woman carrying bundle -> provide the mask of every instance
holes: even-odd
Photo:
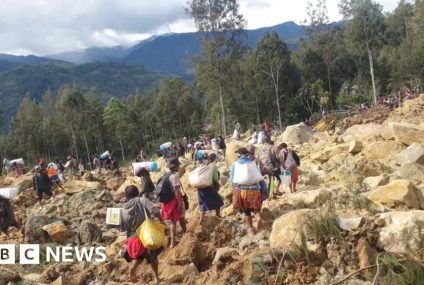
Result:
[[[220,209],[224,204],[222,199],[218,192],[220,188],[219,180],[220,176],[218,169],[215,164],[216,154],[209,154],[204,153],[199,170],[204,168],[206,176],[212,176],[210,177],[205,177],[205,181],[209,181],[212,183],[210,185],[205,187],[197,188],[197,192],[199,207],[200,219],[199,221],[201,225],[204,219],[205,213],[211,211],[215,211],[217,217],[221,217],[220,214]],[[210,168],[210,170],[207,169]]]

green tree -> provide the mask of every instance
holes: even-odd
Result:
[[[201,62],[204,66],[199,68],[200,73],[204,72],[208,74],[200,78],[207,79],[207,81],[203,81],[204,85],[207,89],[208,93],[213,92],[210,84],[212,83],[218,95],[221,117],[222,132],[226,137],[226,114],[224,90],[225,72],[228,66],[227,60],[240,49],[240,42],[238,39],[241,30],[245,25],[245,21],[243,17],[239,12],[239,7],[238,0],[187,0],[188,7],[185,11],[193,18],[202,39],[203,55],[203,59]]]
[[[373,100],[375,105],[377,102],[377,95],[375,79],[374,62],[374,54],[382,46],[385,26],[384,21],[384,17],[382,13],[382,6],[379,4],[370,0],[342,0],[339,6],[340,12],[344,15],[345,19],[349,19],[346,29],[347,29],[349,40],[357,47],[363,50],[365,50],[368,56],[369,70],[372,84]]]
[[[124,163],[126,163],[124,147],[123,143],[123,139],[127,125],[128,112],[125,106],[122,102],[115,98],[111,98],[104,109],[103,114],[103,120],[106,127],[108,127],[112,134],[113,134],[118,138],[121,150],[121,152]]]
[[[270,34],[266,33],[257,45],[255,52],[256,60],[256,68],[257,72],[262,73],[269,81],[273,86],[275,102],[277,109],[279,127],[282,129],[282,113],[280,103],[281,98],[285,96],[281,92],[281,86],[283,81],[287,81],[290,62],[290,53],[286,44],[279,39],[278,35],[275,31]]]

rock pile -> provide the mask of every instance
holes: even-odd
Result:
[[[243,216],[231,208],[232,188],[228,180],[228,168],[237,158],[235,151],[248,143],[244,140],[228,142],[226,160],[218,163],[222,185],[220,193],[224,200],[223,219],[207,216],[202,227],[197,220],[197,193],[188,183],[188,173],[195,167],[188,159],[182,159],[181,181],[190,201],[190,207],[186,215],[189,221],[187,234],[178,233],[179,244],[174,248],[167,248],[159,257],[161,278],[169,283],[188,284],[298,284],[331,284],[353,273],[347,284],[372,284],[377,259],[381,266],[388,266],[383,260],[389,256],[393,258],[403,253],[402,263],[408,257],[422,261],[421,249],[424,239],[419,233],[424,231],[424,123],[418,119],[424,117],[424,94],[417,99],[405,102],[404,106],[390,113],[384,109],[359,115],[337,122],[335,129],[327,128],[324,124],[335,123],[336,118],[322,121],[314,130],[302,124],[287,127],[283,134],[272,138],[276,143],[287,142],[301,157],[299,193],[289,194],[286,188],[283,197],[263,202],[264,229],[255,236],[248,236],[243,226]],[[26,284],[128,284],[128,264],[120,257],[121,245],[126,236],[119,229],[105,224],[106,208],[121,206],[125,187],[132,184],[140,186],[140,179],[132,176],[130,170],[125,170],[124,177],[114,178],[110,173],[96,174],[80,179],[72,179],[65,184],[65,192],[60,191],[42,207],[36,205],[36,195],[31,189],[31,176],[24,176],[18,179],[7,177],[1,180],[0,186],[17,186],[21,193],[12,200],[18,221],[25,226],[20,230],[11,229],[8,237],[0,234],[0,243],[41,243],[41,245],[106,246],[107,261],[99,264],[80,263],[60,264],[48,263],[38,267],[0,266],[0,284],[15,284],[21,280]],[[147,284],[154,281],[147,264],[142,264],[138,273],[140,281]],[[161,171],[165,171],[165,161],[158,159]],[[160,177],[161,173],[152,175],[154,182]],[[385,278],[383,269],[378,278]]]

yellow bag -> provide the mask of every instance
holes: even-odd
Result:
[[[148,217],[146,213],[145,208],[144,210],[146,219],[140,226],[137,230],[137,234],[141,241],[144,247],[150,250],[155,250],[160,248],[164,246],[165,242],[165,227],[164,225],[153,220]]]

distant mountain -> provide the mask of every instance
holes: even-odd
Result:
[[[190,64],[193,58],[200,53],[200,45],[198,37],[196,33],[183,33],[179,34],[169,34],[148,38],[131,47],[118,46],[102,48],[94,48],[46,56],[53,59],[68,61],[78,64],[92,62],[117,62],[131,64],[143,65],[146,69],[158,72],[164,75],[182,75],[183,77],[192,74],[192,70],[193,64]],[[293,22],[287,22],[276,26],[251,30],[246,30],[247,37],[246,42],[250,47],[254,47],[266,32],[276,31],[282,40],[286,42],[291,50],[296,49],[300,39],[304,34],[304,27]]]
[[[21,65],[0,74],[0,101],[2,102],[0,109],[4,112],[4,116],[7,122],[9,121],[10,117],[16,114],[23,97],[28,96],[36,100],[37,102],[41,100],[43,94],[49,89],[55,94],[59,87],[65,84],[76,84],[85,91],[95,87],[100,93],[100,100],[104,103],[111,97],[124,98],[138,90],[142,92],[149,93],[157,87],[161,77],[157,73],[146,71],[144,67],[137,65],[131,65],[116,63],[92,63],[77,65],[66,63],[40,63],[31,65]],[[8,128],[8,122],[1,127],[3,129]]]
[[[7,54],[1,54],[0,52],[0,61],[5,61],[21,65],[22,64],[34,64],[50,62],[54,62],[59,63],[64,61],[61,59],[54,59],[46,57],[40,57],[32,55],[24,56],[19,56]]]
[[[42,63],[63,63],[63,60],[58,60],[44,57],[40,57],[32,55],[26,56],[18,56],[6,54],[1,54],[0,52],[0,73],[10,70],[20,65],[30,65]]]

